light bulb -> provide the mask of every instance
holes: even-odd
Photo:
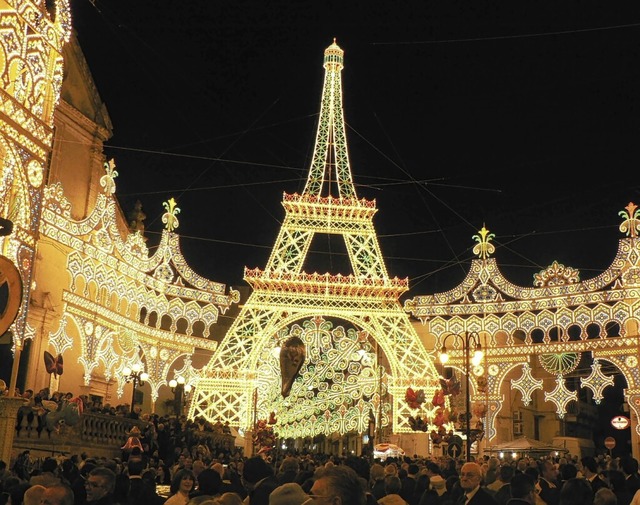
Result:
[[[169,381],[169,387],[173,389],[174,388],[177,386],[177,381],[174,379],[173,379]]]
[[[177,383],[183,385],[185,384],[185,378],[183,376],[179,376],[177,379]]]
[[[149,374],[145,372],[143,372],[140,376],[140,380],[143,381],[147,381],[149,378]]]

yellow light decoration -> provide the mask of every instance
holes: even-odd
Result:
[[[127,362],[142,360],[150,376],[148,381],[153,402],[159,397],[159,388],[166,383],[172,365],[181,357],[189,358],[197,348],[213,353],[218,343],[209,339],[211,326],[216,323],[220,312],[225,312],[230,305],[239,301],[239,292],[232,290],[225,295],[226,286],[201,277],[189,267],[181,252],[178,235],[165,228],[157,249],[151,257],[141,233],[131,233],[123,240],[116,223],[115,180],[118,175],[112,160],[105,164],[105,174],[100,181],[104,192],[98,196],[95,208],[87,218],[78,222],[71,218],[70,207],[59,184],[45,188],[44,208],[40,234],[67,247],[67,269],[70,275],[69,289],[63,292],[63,308],[60,328],[50,340],[56,348],[67,348],[70,337],[66,332],[73,326],[73,333],[79,334],[82,349],[79,361],[84,368],[85,384],[89,383],[98,366],[103,365],[105,378],[118,380],[120,395],[124,387],[122,370]],[[160,314],[169,319],[168,327],[151,326],[150,314]],[[203,335],[194,335],[194,323],[202,323]],[[186,321],[186,328],[181,335],[177,330],[179,320]],[[172,198],[172,212],[180,212]],[[177,228],[177,221],[172,221],[172,229]]]
[[[245,280],[252,286],[253,291],[207,366],[204,378],[198,382],[189,413],[190,417],[203,416],[210,421],[221,420],[242,428],[250,428],[255,415],[261,419],[276,408],[280,411],[274,430],[283,436],[305,436],[320,433],[366,431],[373,403],[377,414],[380,398],[369,390],[375,379],[375,369],[358,362],[356,348],[349,352],[342,342],[355,342],[352,332],[365,332],[375,341],[388,361],[387,388],[391,398],[382,409],[382,424],[391,426],[394,432],[411,432],[409,408],[401,401],[408,385],[426,389],[432,396],[439,375],[398,299],[409,288],[407,279],[389,278],[372,221],[377,210],[375,201],[358,199],[352,178],[348,155],[342,104],[341,71],[343,67],[343,51],[335,42],[325,50],[324,65],[325,73],[315,146],[306,186],[302,194],[284,194],[283,205],[286,215],[265,269],[245,269]],[[342,325],[324,333],[325,342],[321,344],[312,338],[314,331],[300,331],[302,338],[308,340],[310,355],[301,370],[300,380],[294,385],[296,400],[278,398],[278,367],[273,352],[274,335],[290,334],[314,321],[322,326],[339,320]],[[302,268],[315,233],[341,235],[344,239],[353,274],[305,273]],[[338,381],[335,389],[324,390],[323,381],[330,377]],[[258,414],[254,412],[254,392],[258,389]],[[253,381],[247,378],[258,370]],[[354,326],[346,331],[342,324]],[[353,370],[361,372],[359,380]],[[331,173],[337,179],[331,184]]]
[[[5,0],[0,6],[0,25],[2,33],[0,52],[0,158],[2,162],[0,186],[0,215],[13,221],[14,230],[11,235],[0,240],[0,253],[10,259],[19,270],[23,281],[23,292],[21,310],[11,328],[14,350],[22,348],[24,339],[29,337],[26,321],[31,285],[32,267],[42,199],[43,170],[48,164],[53,136],[53,114],[59,101],[63,75],[62,48],[71,35],[70,11],[68,0],[57,0],[50,2],[23,0]]]

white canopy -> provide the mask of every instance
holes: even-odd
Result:
[[[565,453],[569,451],[563,447],[555,445],[526,437],[516,439],[492,446],[485,449],[485,452],[493,453],[497,452],[522,453],[549,453],[555,451]]]

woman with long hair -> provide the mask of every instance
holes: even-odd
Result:
[[[195,476],[191,470],[184,468],[175,473],[170,486],[170,497],[166,500],[165,505],[186,505],[189,501],[190,497],[189,496],[194,487],[195,481]]]

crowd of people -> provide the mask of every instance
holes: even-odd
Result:
[[[161,464],[157,451],[147,454],[143,448],[135,446],[125,459],[93,458],[84,455],[65,457],[48,457],[35,467],[26,465],[30,451],[25,451],[9,464],[0,461],[1,505],[310,505],[314,504],[359,505],[640,505],[640,477],[637,460],[631,457],[535,458],[524,457],[516,461],[501,461],[494,457],[485,457],[469,462],[448,458],[403,457],[371,462],[365,457],[338,457],[328,455],[290,452],[270,460],[260,455],[245,458],[239,453],[202,454],[190,451],[185,445],[169,465]]]
[[[143,414],[124,405],[115,407],[89,404],[86,398],[60,393],[51,394],[46,388],[35,394],[29,389],[22,395],[28,402],[24,411],[46,419],[47,413],[58,412],[70,404],[78,411],[130,417],[141,420],[142,431],[135,425],[119,458],[93,458],[85,454],[34,459],[27,449],[10,462],[0,461],[0,505],[309,505],[313,504],[362,505],[640,505],[640,477],[637,460],[632,457],[535,458],[523,457],[516,461],[503,461],[488,456],[469,462],[451,458],[389,458],[372,462],[366,457],[341,457],[310,453],[262,454],[247,458],[235,446],[219,445],[211,434],[230,434],[228,425],[210,423],[202,419],[189,420],[184,416],[163,416]]]

